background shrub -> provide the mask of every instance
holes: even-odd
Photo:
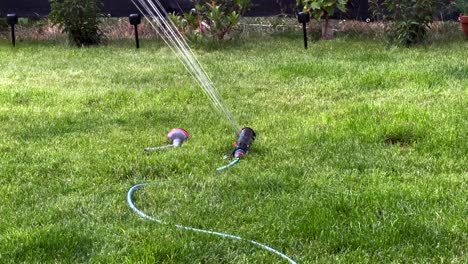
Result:
[[[62,31],[67,34],[71,42],[79,46],[88,45],[93,45],[101,43],[103,39],[103,35],[99,28],[99,26],[102,21],[103,16],[102,11],[102,1],[98,0],[50,0],[51,8],[50,18],[53,23],[59,26]]]
[[[370,10],[375,19],[388,22],[386,29],[387,36],[390,42],[407,46],[421,43],[426,39],[428,31],[430,28],[430,23],[433,22],[433,17],[437,0],[385,0],[381,3],[377,0],[370,0]]]
[[[0,31],[4,31],[8,30],[8,26],[7,22],[5,18],[0,18]]]
[[[453,3],[453,4],[455,8],[459,13],[464,15],[468,15],[468,0],[455,0]]]
[[[191,12],[181,15],[171,15],[171,18],[182,33],[192,39],[207,39],[216,41],[220,41],[224,40],[238,23],[241,17],[247,11],[251,4],[250,0],[221,0],[201,1],[195,0],[195,7]]]

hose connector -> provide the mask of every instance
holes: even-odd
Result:
[[[243,151],[245,150],[240,149],[236,149],[238,150],[235,150],[233,154],[234,158],[240,158],[240,159],[244,157],[247,154]]]

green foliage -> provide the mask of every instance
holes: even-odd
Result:
[[[375,21],[379,21],[383,19],[383,17],[384,11],[380,0],[368,0],[369,8],[370,13],[371,11],[372,16]]]
[[[18,20],[18,26],[30,28],[39,28],[44,26],[45,24],[46,26],[47,21],[46,19],[36,18],[26,18],[20,17]],[[0,18],[0,31],[7,31],[9,30],[9,26],[7,23],[7,22],[6,18]]]
[[[0,31],[4,31],[8,29],[8,25],[6,19],[2,18],[0,18]]]
[[[242,15],[247,11],[251,4],[250,0],[223,0],[201,1],[196,0],[195,3],[195,8],[190,12],[179,16],[172,13],[171,18],[182,33],[192,39],[210,40],[219,41],[226,39],[226,37],[238,23]]]
[[[455,8],[462,14],[464,15],[468,15],[468,0],[455,0],[454,3]]]
[[[349,0],[307,0],[301,1],[303,0],[297,0],[298,5],[303,4],[304,6],[304,11],[308,11],[315,19],[319,20],[322,18],[332,16],[334,15],[336,8],[343,12],[346,12],[346,5]]]
[[[40,18],[36,17],[32,17],[30,18],[19,18],[19,25],[23,27],[32,28],[39,28],[45,26],[47,23],[47,19]]]
[[[329,17],[333,15],[337,9],[343,12],[346,12],[346,5],[349,0],[307,0],[303,1],[301,0],[297,0],[297,5],[303,5],[303,9],[311,14],[312,17],[318,20],[324,18],[326,23],[322,25],[322,38],[328,39],[333,37],[327,33],[331,32],[329,28]]]
[[[388,39],[393,43],[409,46],[422,43],[426,39],[428,30],[430,29],[430,24],[433,20],[433,16],[437,0],[384,0],[381,4],[376,0],[370,0],[370,9],[375,18],[388,22],[386,29]]]
[[[103,35],[99,28],[103,16],[102,11],[102,1],[96,0],[50,0],[51,8],[50,18],[53,23],[61,28],[63,32],[68,34],[70,41],[78,46],[87,45],[93,45],[101,43],[103,39]]]
[[[392,42],[405,45],[405,46],[409,46],[421,43],[425,40],[429,26],[412,20],[406,20],[402,21],[395,21],[387,31],[389,40]]]

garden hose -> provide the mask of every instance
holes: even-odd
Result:
[[[190,231],[202,233],[219,236],[219,237],[232,239],[242,241],[246,241],[259,247],[263,249],[273,253],[288,261],[288,262],[292,264],[296,264],[296,262],[292,259],[286,255],[275,249],[263,244],[256,241],[252,240],[245,239],[241,237],[229,234],[207,230],[200,229],[186,226],[178,225],[173,225],[178,229],[188,230]],[[136,207],[132,199],[133,193],[143,187],[148,185],[146,184],[137,184],[130,188],[127,194],[127,202],[131,209],[135,212],[141,217],[148,220],[164,225],[171,225],[161,220],[147,215]]]
[[[144,149],[145,152],[149,152],[165,149],[177,147],[173,145],[163,145],[165,146],[153,147],[149,147]]]
[[[235,165],[239,162],[241,158],[240,157],[235,159],[227,165],[217,168],[217,171],[221,171],[231,167]]]

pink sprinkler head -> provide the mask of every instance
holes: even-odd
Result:
[[[190,139],[190,137],[189,133],[185,130],[181,128],[174,128],[166,135],[167,139],[171,142],[174,147],[176,147],[181,146],[183,142],[189,139]]]
[[[189,140],[190,136],[187,131],[181,128],[174,128],[166,135],[167,139],[172,143],[170,145],[166,145],[157,147],[153,147],[145,148],[145,151],[148,152],[160,150],[177,147],[181,146],[184,141]]]

